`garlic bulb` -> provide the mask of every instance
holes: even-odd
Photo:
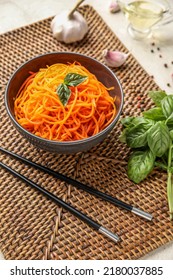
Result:
[[[69,11],[64,11],[61,13],[55,16],[51,23],[51,29],[53,33],[53,36],[59,41],[61,41],[67,43],[71,43],[82,40],[85,35],[88,31],[88,27],[87,23],[85,19],[80,13],[75,10],[83,1],[79,1],[75,7],[71,12]]]
[[[117,0],[111,0],[111,2],[109,6],[109,10],[111,13],[115,13],[119,11],[120,11],[120,7]]]
[[[113,67],[118,67],[122,65],[126,60],[129,54],[126,54],[122,52],[118,51],[114,51],[104,50],[103,53],[103,57],[107,65]]]

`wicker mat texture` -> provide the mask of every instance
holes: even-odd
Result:
[[[66,259],[110,259],[137,259],[173,239],[173,227],[169,220],[166,192],[166,173],[155,170],[148,179],[137,185],[128,180],[126,171],[127,163],[130,151],[125,144],[120,143],[119,136],[122,128],[120,122],[104,141],[87,152],[71,155],[53,154],[36,148],[21,136],[12,125],[6,113],[4,105],[4,92],[6,84],[12,73],[20,64],[37,55],[53,51],[70,51],[82,53],[95,58],[102,62],[102,49],[117,49],[124,52],[128,51],[108,27],[103,20],[91,6],[87,5],[79,8],[80,12],[84,15],[89,25],[89,31],[87,35],[81,42],[68,45],[57,42],[52,36],[50,29],[51,18],[15,30],[2,35],[0,40],[1,48],[1,73],[1,115],[0,136],[1,146],[30,159],[74,178],[131,204],[153,214],[154,218],[152,222],[149,222],[98,198],[92,196],[65,183],[55,179],[48,175],[27,166],[5,155],[0,155],[2,161],[13,168],[36,182],[63,199],[93,219],[121,237],[122,241],[117,244],[95,231],[70,213],[65,211],[19,180],[4,170],[0,170],[0,247],[6,259],[55,259],[59,260]],[[140,115],[143,109],[151,107],[152,103],[147,94],[148,90],[159,89],[153,80],[138,63],[133,56],[129,55],[127,63],[118,69],[112,69],[121,81],[125,95],[125,102],[122,117],[126,115]]]

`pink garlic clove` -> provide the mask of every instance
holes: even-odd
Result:
[[[122,52],[118,51],[114,51],[104,50],[103,53],[103,57],[105,61],[105,62],[108,66],[115,67],[119,67],[123,64],[124,64],[129,54],[126,54]]]
[[[120,7],[117,0],[112,0],[109,6],[109,10],[111,13],[115,13],[119,11],[120,11]]]

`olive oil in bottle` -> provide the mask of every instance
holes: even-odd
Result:
[[[133,27],[134,28],[138,30],[145,30],[149,28],[155,24],[162,19],[163,15],[165,11],[164,7],[156,1],[152,3],[152,2],[146,0],[142,1],[133,1],[129,3],[125,6],[123,6],[123,11],[126,17]]]

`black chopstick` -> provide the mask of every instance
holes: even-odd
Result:
[[[0,167],[4,168],[6,170],[11,173],[15,176],[21,179],[21,180],[29,185],[46,196],[53,201],[76,216],[81,220],[83,221],[91,227],[109,238],[115,242],[117,242],[121,239],[117,235],[111,232],[104,227],[93,220],[84,214],[73,207],[69,204],[59,198],[50,192],[40,186],[21,174],[17,172],[8,166],[1,162],[0,163]]]
[[[87,192],[111,203],[115,205],[131,212],[150,221],[152,220],[152,215],[140,209],[130,205],[118,199],[96,189],[92,187],[86,185],[78,181],[64,175],[58,172],[56,172],[51,169],[38,164],[19,155],[0,147],[0,151],[9,155],[27,164],[51,175],[63,181]]]

